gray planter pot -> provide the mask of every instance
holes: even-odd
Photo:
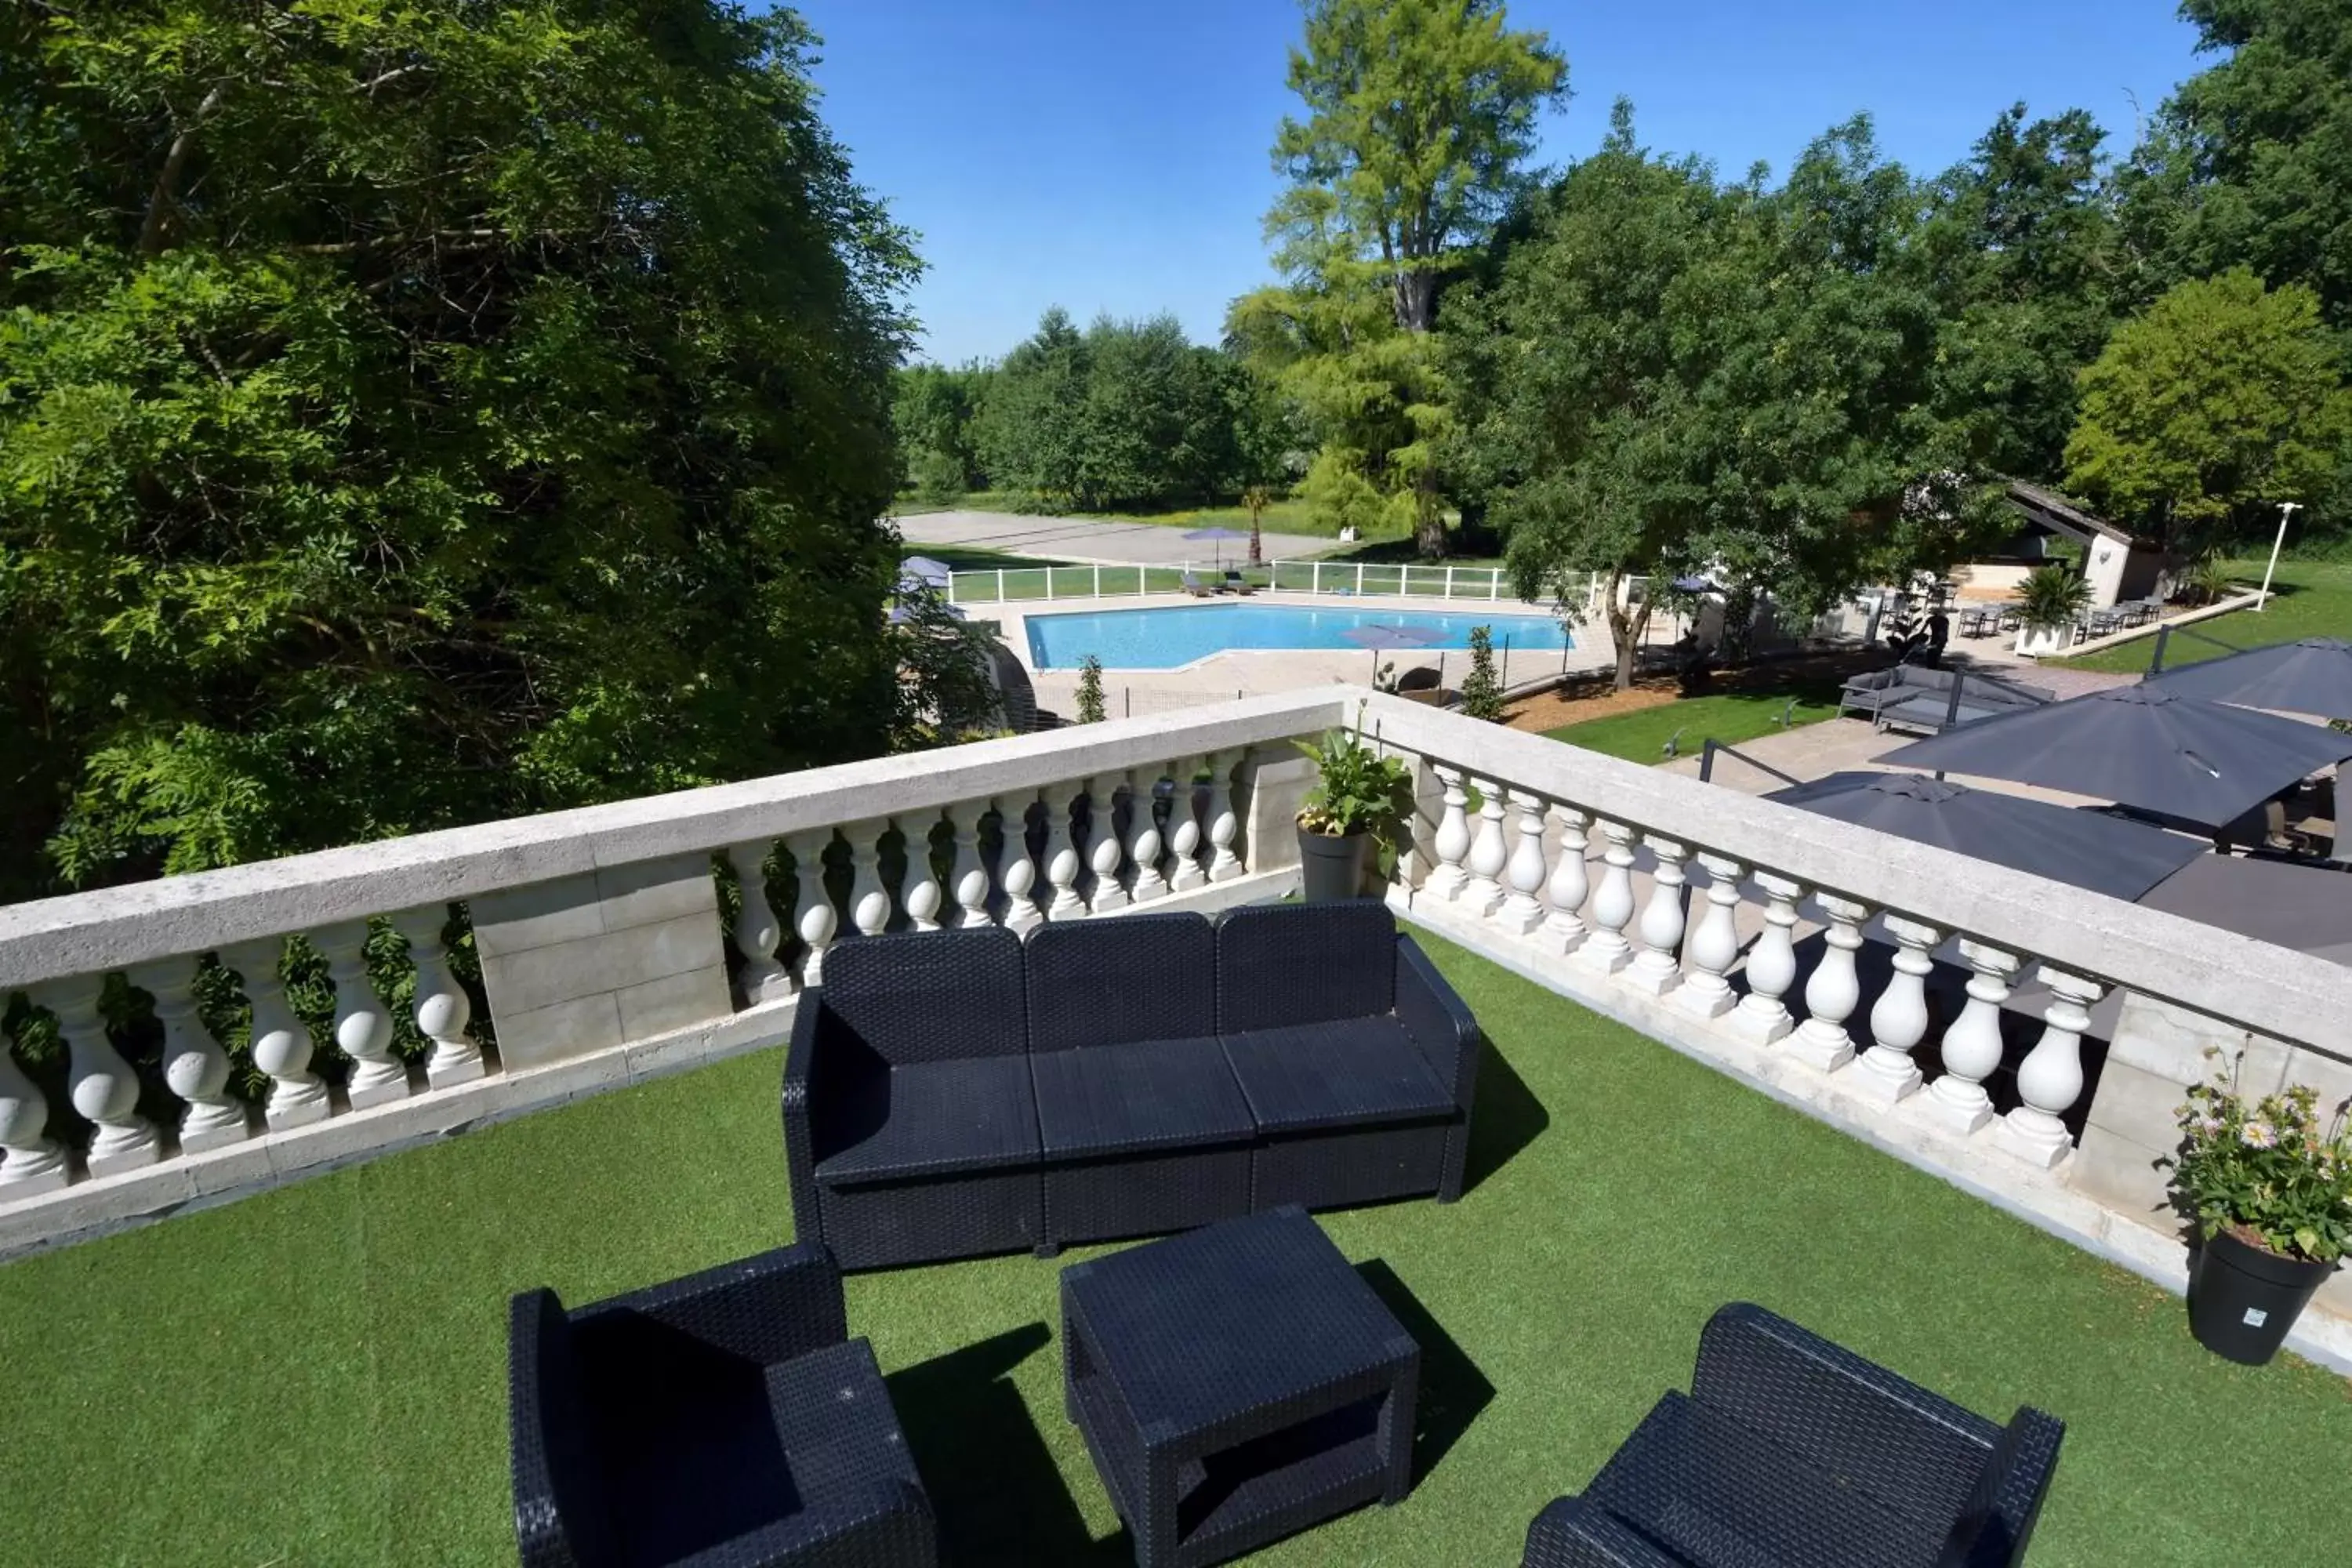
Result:
[[[1333,901],[1360,897],[1371,840],[1370,834],[1360,833],[1337,837],[1313,833],[1300,827],[1297,834],[1303,871],[1303,898],[1307,901]]]

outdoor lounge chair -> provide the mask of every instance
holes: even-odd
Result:
[[[1255,594],[1255,588],[1238,568],[1227,568],[1223,578],[1223,591],[1241,596],[1248,596]]]
[[[873,1568],[929,1568],[936,1563],[935,1521],[868,1343],[847,1336],[839,1274],[823,1247],[801,1244],[572,1311],[544,1288],[512,1297],[509,1314],[510,1450],[517,1539],[523,1568],[583,1568],[589,1564],[869,1565]]]
[[[1743,1568],[1766,1563],[1829,1568],[2011,1568],[2022,1562],[2056,1463],[2064,1426],[2053,1416],[2022,1406],[2004,1428],[1755,1305],[1738,1303],[1718,1310],[1704,1330],[1690,1394],[1668,1393],[1582,1492],[1547,1506],[1529,1528],[1522,1568]]]
[[[1192,597],[1205,598],[1213,596],[1217,589],[1195,574],[1188,571],[1182,574],[1181,581],[1184,591]]]

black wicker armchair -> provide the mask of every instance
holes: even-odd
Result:
[[[688,1562],[699,1568],[757,1568],[770,1564],[832,1568],[929,1568],[937,1562],[933,1516],[868,1344],[847,1338],[838,1271],[820,1246],[788,1247],[572,1311],[544,1288],[513,1297],[509,1322],[510,1447],[518,1545],[524,1568],[602,1568]]]
[[[1482,1037],[1473,1016],[1410,937],[1396,931],[1392,912],[1377,899],[1307,904],[1243,907],[1227,911],[1217,923],[1218,1025],[1222,1041],[1258,1126],[1252,1206],[1260,1212],[1289,1204],[1326,1209],[1424,1194],[1450,1203],[1461,1194]]]
[[[2003,1428],[1757,1306],[1738,1302],[1717,1310],[1705,1329],[1690,1394],[1668,1394],[1582,1493],[1549,1505],[1529,1528],[1523,1568],[1744,1568],[1767,1563],[1788,1568],[2011,1568],[2022,1562],[2058,1458],[2063,1424],[2026,1406]]]

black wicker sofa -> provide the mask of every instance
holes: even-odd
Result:
[[[1026,942],[996,927],[845,941],[827,952],[824,982],[801,996],[782,1082],[784,1142],[798,1238],[827,1245],[845,1268],[871,1268],[1175,1231],[1289,1203],[1326,1208],[1416,1195],[1459,1196],[1480,1047],[1475,1020],[1379,900],[1233,909],[1213,924],[1195,913],[1143,913],[1045,926]]]

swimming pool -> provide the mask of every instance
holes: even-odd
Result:
[[[1343,634],[1370,626],[1404,626],[1433,634],[1432,640],[1412,649],[1381,650],[1381,658],[1468,647],[1471,628],[1489,626],[1496,649],[1561,651],[1575,646],[1562,624],[1552,616],[1481,612],[1315,607],[1270,604],[1230,604],[1028,616],[1025,628],[1034,667],[1041,670],[1076,668],[1091,652],[1108,668],[1173,669],[1222,651],[1328,650],[1371,655]]]

